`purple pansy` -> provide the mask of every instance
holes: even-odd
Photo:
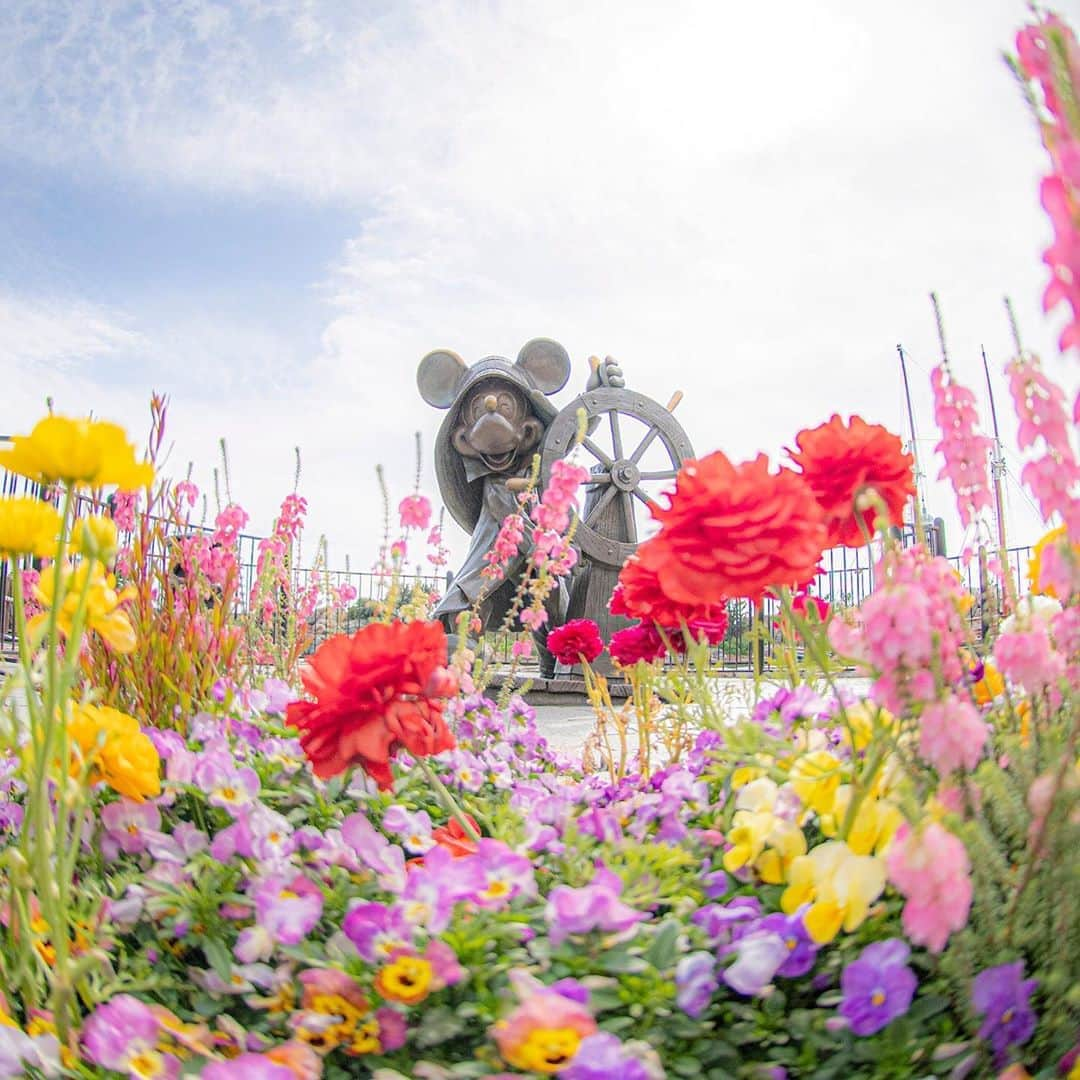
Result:
[[[708,1006],[712,996],[719,986],[716,976],[716,963],[712,954],[705,952],[695,952],[681,958],[676,967],[675,978],[677,991],[676,1000],[679,1007],[690,1016],[696,1018],[700,1016]]]
[[[486,838],[479,841],[477,853],[468,860],[482,876],[483,883],[473,896],[476,902],[487,908],[498,908],[518,896],[533,896],[536,890],[532,860],[516,853],[501,841]]]
[[[1026,1042],[1034,1032],[1036,1025],[1036,1016],[1030,1005],[1030,997],[1039,984],[1037,979],[1024,979],[1024,960],[1019,960],[1009,964],[999,965],[980,972],[973,981],[971,995],[975,1011],[984,1018],[978,1033],[980,1038],[989,1040],[999,1064],[1003,1063],[1009,1048]]]
[[[788,956],[788,951],[783,939],[779,934],[760,930],[755,930],[741,936],[730,948],[736,955],[735,962],[723,970],[723,981],[739,993],[753,997],[760,996],[771,982]]]
[[[257,888],[254,896],[257,922],[271,934],[277,942],[286,945],[295,945],[302,941],[318,922],[323,909],[323,896],[320,888],[300,873],[290,878],[284,875],[277,875],[264,879]]]
[[[254,769],[246,766],[237,768],[232,758],[222,753],[213,753],[202,758],[194,768],[193,783],[207,794],[210,805],[224,808],[235,817],[255,799],[260,789],[260,781]]]
[[[131,995],[120,994],[101,1005],[85,1020],[82,1031],[82,1045],[90,1060],[104,1068],[124,1072],[132,1059],[155,1049],[160,1029],[160,1022],[148,1006]]]
[[[396,804],[387,808],[383,816],[382,825],[385,830],[403,838],[401,842],[403,847],[412,854],[424,854],[436,845],[432,835],[433,827],[429,814],[423,810],[415,812],[408,811],[405,807]]]
[[[295,1073],[289,1067],[279,1064],[260,1054],[246,1052],[228,1060],[212,1062],[200,1073],[202,1080],[295,1080]]]
[[[781,976],[789,978],[804,975],[813,967],[818,949],[817,945],[810,937],[805,928],[802,910],[789,916],[782,913],[774,913],[761,920],[757,926],[761,930],[778,934],[784,942],[787,952],[787,957],[776,973]]]
[[[564,1080],[609,1080],[613,1077],[618,1077],[622,1080],[649,1080],[649,1072],[644,1064],[626,1051],[621,1041],[615,1036],[606,1032],[598,1032],[583,1039],[569,1067],[560,1073]]]
[[[707,905],[701,908],[692,915],[692,922],[701,927],[712,943],[727,943],[746,925],[757,920],[761,914],[761,904],[757,897],[740,895],[723,905],[717,904]]]
[[[597,929],[607,933],[623,933],[646,917],[618,899],[622,889],[622,880],[608,868],[600,866],[588,886],[577,888],[560,885],[551,891],[545,911],[545,917],[551,928],[549,935],[552,945],[558,945],[570,935],[588,933]]]
[[[841,979],[843,998],[838,1012],[849,1021],[852,1032],[861,1036],[873,1034],[886,1026],[894,1019],[906,1013],[912,1001],[917,985],[916,976],[906,964],[911,950],[905,942],[896,938],[869,944],[857,959],[844,968]]]
[[[104,831],[102,842],[102,853],[107,861],[114,861],[121,851],[127,854],[137,854],[147,849],[151,834],[160,833],[161,816],[157,806],[151,802],[137,802],[124,798],[102,807],[100,818]]]
[[[356,948],[360,956],[371,963],[383,963],[395,950],[411,947],[413,930],[398,908],[390,908],[376,901],[356,905],[346,915],[342,925],[342,930]]]

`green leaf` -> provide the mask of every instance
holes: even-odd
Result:
[[[223,980],[228,981],[232,973],[232,957],[226,945],[219,939],[208,939],[203,940],[202,949],[211,967]]]
[[[656,968],[662,971],[671,967],[674,963],[677,955],[678,939],[681,927],[679,921],[675,919],[668,919],[662,923],[651,944],[644,954],[644,958]]]

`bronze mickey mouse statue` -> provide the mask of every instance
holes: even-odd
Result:
[[[480,600],[478,612],[483,630],[496,629],[505,619],[530,553],[528,538],[515,558],[505,569],[506,577],[498,584],[483,576],[486,554],[491,550],[504,518],[517,509],[517,493],[508,482],[528,475],[548,427],[559,411],[549,398],[565,386],[572,366],[566,348],[548,338],[537,338],[525,343],[515,360],[489,355],[470,367],[454,351],[436,350],[420,361],[417,378],[421,396],[430,405],[448,412],[436,438],[435,461],[440,494],[453,519],[472,536],[468,554],[433,614],[453,633],[459,615]],[[548,624],[534,634],[540,656],[541,676],[552,677],[555,662],[544,646],[549,629],[564,621],[567,603],[565,582],[548,598]],[[610,357],[592,370],[586,388],[625,386],[622,371]]]

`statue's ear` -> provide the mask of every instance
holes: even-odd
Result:
[[[467,366],[460,356],[450,350],[436,350],[424,356],[419,365],[417,375],[417,383],[421,396],[428,404],[441,409],[449,408],[455,399],[457,387],[461,378],[467,370]]]
[[[530,341],[523,346],[518,355],[516,365],[525,371],[539,390],[549,396],[563,388],[569,378],[571,363],[565,347],[550,339],[538,338]]]

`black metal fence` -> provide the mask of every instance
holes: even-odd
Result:
[[[311,648],[335,633],[351,633],[370,619],[375,604],[388,601],[392,586],[397,589],[397,606],[408,604],[417,588],[431,595],[441,595],[448,583],[441,575],[405,574],[392,583],[386,575],[371,571],[304,569],[293,571],[299,581],[307,581],[314,572],[320,581],[320,602],[311,620]],[[779,604],[768,600],[756,610],[743,600],[728,604],[728,631],[724,642],[713,649],[713,659],[719,667],[733,672],[752,671],[756,662],[763,668],[771,667],[778,631]],[[824,553],[822,571],[807,591],[832,605],[843,608],[857,605],[872,591],[873,579],[869,549],[837,548]],[[1002,603],[995,580],[984,581],[977,559],[966,565],[956,557],[950,559],[976,601],[970,615],[977,638],[985,629],[989,607]],[[238,540],[239,579],[236,603],[246,607],[258,578],[258,554],[261,537],[243,533]],[[0,560],[0,651],[12,652],[15,645],[11,573],[7,560]],[[1007,570],[1018,593],[1023,593],[1030,547],[1009,548]],[[39,485],[0,470],[0,496],[21,495],[45,496]],[[496,662],[510,663],[513,636],[490,634],[483,639],[482,647]],[[212,530],[202,525],[171,525],[167,528],[178,535],[209,534]],[[345,593],[347,602],[331,602]],[[902,538],[906,544],[914,539],[909,533]]]

